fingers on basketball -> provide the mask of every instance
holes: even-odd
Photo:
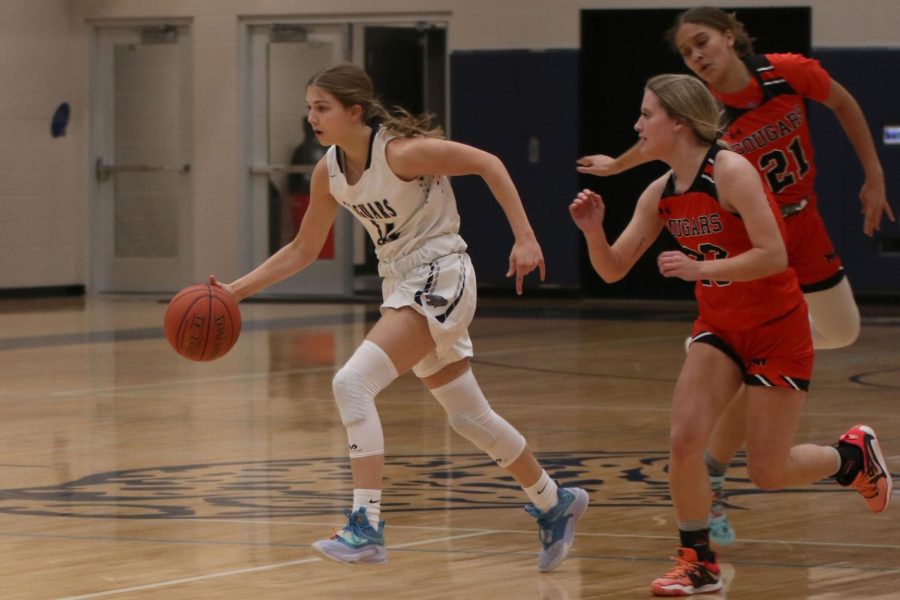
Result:
[[[233,297],[222,288],[207,284],[195,284],[185,288],[174,296],[167,307],[164,319],[164,330],[166,338],[175,351],[183,357],[196,361],[210,361],[224,356],[236,343],[241,329],[241,317],[239,308]]]

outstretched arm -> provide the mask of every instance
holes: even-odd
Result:
[[[539,270],[541,282],[545,279],[545,265],[542,251],[525,212],[518,192],[507,170],[498,157],[477,148],[456,142],[432,138],[411,137],[394,139],[387,146],[387,158],[392,171],[399,177],[410,180],[422,175],[478,175],[482,177],[506,216],[514,236],[514,243],[509,259],[509,268],[505,276],[515,277],[517,294],[522,295],[524,277],[535,269]]]
[[[317,259],[336,216],[337,203],[328,191],[328,174],[324,157],[317,164],[313,172],[309,208],[294,239],[249,273],[231,283],[220,283],[211,274],[210,284],[220,286],[231,294],[239,301],[291,276],[303,270]]]
[[[832,79],[830,91],[824,102],[835,114],[855,151],[864,171],[865,179],[860,193],[861,209],[865,216],[864,225],[864,234],[871,236],[879,229],[882,218],[885,214],[889,220],[896,221],[890,206],[887,202],[883,170],[865,117],[858,103],[848,90]]]
[[[577,160],[577,165],[576,170],[581,173],[589,174],[599,176],[611,176],[625,171],[650,161],[643,156],[637,144],[636,144],[616,158],[601,154],[585,156]]]
[[[631,220],[622,233],[611,246],[602,227],[605,214],[605,206],[601,197],[593,191],[586,189],[579,193],[569,206],[569,210],[575,224],[584,233],[592,266],[605,282],[612,283],[621,279],[628,273],[635,263],[658,236],[663,226],[657,215],[657,208],[665,180],[661,178],[650,185],[640,197]]]

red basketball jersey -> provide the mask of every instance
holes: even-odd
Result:
[[[722,147],[713,145],[702,163],[699,171],[686,193],[675,193],[673,177],[669,177],[659,203],[659,215],[668,231],[675,237],[686,254],[696,260],[716,260],[735,256],[750,250],[753,246],[740,216],[724,210],[719,203],[714,174],[715,158]],[[760,279],[743,282],[697,280],[695,287],[695,295],[698,302],[700,318],[718,328],[730,330],[748,329],[784,315],[804,301],[794,271],[789,268],[781,272]],[[769,198],[769,203],[784,237],[784,222],[773,200]]]
[[[730,94],[715,93],[725,106],[728,125],[723,139],[733,151],[745,156],[761,174],[778,204],[796,204],[805,199],[812,204],[815,200],[813,184],[815,175],[814,152],[810,137],[805,100],[809,98],[820,102],[827,98],[830,88],[830,76],[817,61],[798,54],[749,55],[743,59],[752,76],[752,80],[744,90]]]

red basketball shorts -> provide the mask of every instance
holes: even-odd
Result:
[[[774,320],[753,328],[744,330],[727,330],[714,327],[698,318],[694,323],[692,334],[692,343],[707,343],[719,349],[736,362],[744,374],[745,384],[769,387],[781,387],[806,391],[809,385],[813,368],[814,356],[806,303],[802,302],[788,313]]]
[[[842,262],[835,251],[820,214],[814,205],[808,207],[784,219],[787,233],[786,245],[789,265],[796,273],[802,292],[807,293],[825,290],[837,285],[843,278]]]

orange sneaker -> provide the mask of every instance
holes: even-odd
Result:
[[[719,591],[722,587],[719,566],[713,562],[699,561],[695,550],[688,548],[677,548],[678,557],[670,557],[678,563],[666,575],[653,581],[651,585],[651,594],[658,596],[682,596]]]
[[[869,509],[874,512],[881,512],[885,510],[890,502],[892,490],[892,480],[875,434],[870,427],[863,425],[856,425],[840,437],[840,443],[852,444],[861,450],[863,457],[863,464],[859,473],[851,484],[864,498]]]

